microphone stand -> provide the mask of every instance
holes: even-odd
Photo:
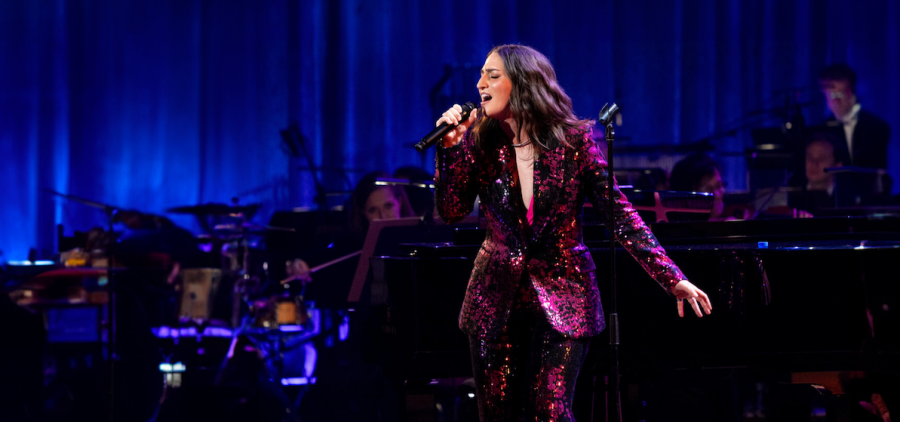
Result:
[[[619,332],[619,319],[617,311],[616,258],[616,243],[614,197],[614,169],[613,165],[614,119],[619,110],[618,106],[614,103],[611,107],[604,106],[600,111],[599,123],[605,127],[605,137],[607,144],[608,184],[607,188],[608,198],[608,215],[607,228],[609,232],[610,280],[611,289],[610,306],[610,336],[612,376],[610,381],[612,385],[611,400],[613,401],[612,406],[608,406],[608,411],[611,411],[611,416],[608,420],[616,422],[622,422],[620,391]]]
[[[115,393],[116,389],[115,380],[115,363],[118,359],[117,350],[117,303],[116,286],[114,281],[115,263],[115,242],[114,222],[115,214],[119,210],[115,207],[107,205],[104,210],[107,215],[109,223],[108,241],[107,248],[107,281],[109,294],[108,311],[108,318],[109,368],[110,372],[109,377],[110,387],[108,408],[110,421],[116,421],[115,404]]]
[[[302,134],[297,123],[293,121],[288,128],[280,131],[282,139],[291,151],[291,155],[299,158],[299,153],[298,146],[299,146],[310,170],[316,192],[314,200],[317,205],[320,216],[327,212],[328,202],[326,191],[319,177],[318,173],[306,146],[305,138]]]

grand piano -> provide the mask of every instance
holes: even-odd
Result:
[[[897,373],[899,358],[897,310],[900,306],[900,283],[894,266],[900,263],[900,218],[889,213],[866,216],[709,222],[670,222],[650,224],[655,235],[689,279],[711,296],[714,310],[711,316],[677,318],[675,303],[621,247],[616,253],[621,342],[622,373],[638,387],[643,381],[664,382],[663,374],[704,372],[720,378],[722,371],[739,371],[789,384],[807,374],[819,374],[818,383],[830,385],[834,393],[843,393],[841,382],[848,375]],[[400,244],[398,254],[372,257],[370,330],[373,350],[378,350],[384,364],[396,371],[394,375],[406,380],[471,376],[466,337],[457,329],[457,318],[475,256],[486,233],[477,227],[456,228],[451,240]],[[583,234],[598,267],[597,274],[605,309],[609,310],[609,244],[604,226],[586,217]],[[578,387],[593,394],[593,404],[609,371],[607,354],[608,336],[604,333],[594,339],[582,376],[591,388]],[[633,415],[648,403],[634,387],[625,410]],[[578,420],[603,420],[594,416]]]

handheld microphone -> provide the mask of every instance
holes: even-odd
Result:
[[[436,127],[416,144],[415,147],[417,151],[421,152],[430,147],[458,125],[449,125],[446,123],[442,123]],[[478,107],[472,102],[467,102],[462,105],[461,122],[467,121],[471,112]]]

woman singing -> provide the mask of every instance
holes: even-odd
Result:
[[[469,337],[481,421],[532,420],[570,421],[574,386],[591,338],[606,328],[591,256],[582,241],[580,222],[585,195],[597,210],[607,210],[608,167],[591,136],[592,121],[575,118],[570,99],[558,84],[554,69],[546,57],[528,46],[504,45],[490,50],[477,85],[482,101],[467,121],[460,121],[462,108],[456,104],[437,121],[458,126],[443,138],[436,157],[436,200],[441,218],[451,224],[470,214],[477,195],[488,226],[486,238],[477,256],[459,319],[461,328]],[[615,207],[615,218],[618,240],[661,286],[678,298],[678,316],[683,316],[683,300],[687,300],[698,316],[712,311],[707,295],[687,281],[613,182]]]

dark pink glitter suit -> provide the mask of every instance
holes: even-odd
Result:
[[[512,420],[571,421],[572,392],[590,337],[600,333],[605,327],[593,261],[582,241],[580,219],[586,195],[596,209],[607,211],[607,165],[591,136],[591,128],[568,130],[565,140],[571,145],[544,151],[534,163],[533,225],[528,224],[516,173],[515,154],[512,146],[501,147],[495,157],[488,161],[478,158],[469,131],[456,146],[438,149],[436,160],[435,194],[441,219],[449,223],[459,221],[471,212],[477,195],[487,223],[487,235],[476,258],[459,319],[461,328],[470,338],[481,421]],[[684,277],[614,183],[615,217],[618,240],[650,275],[669,292]]]

